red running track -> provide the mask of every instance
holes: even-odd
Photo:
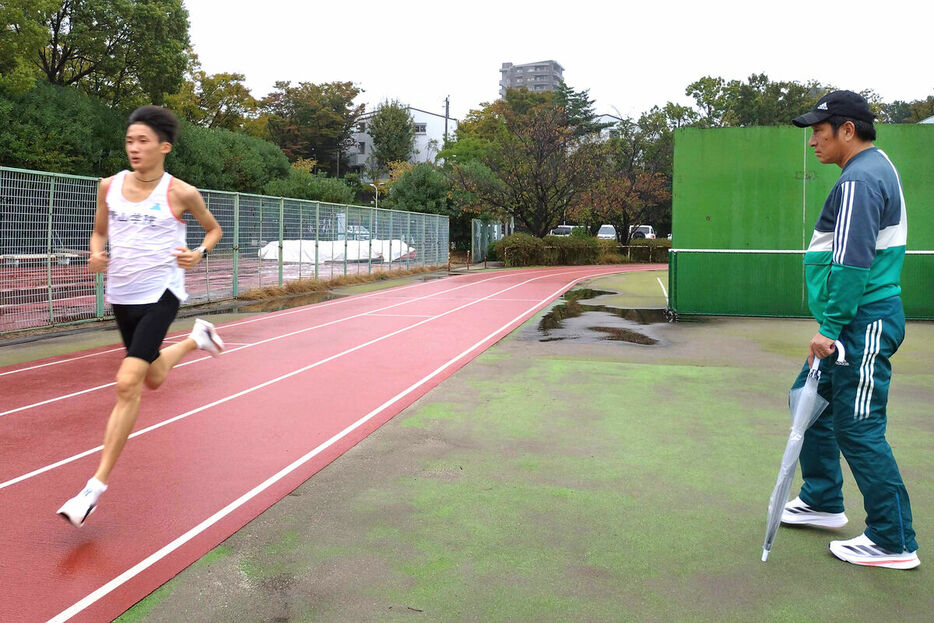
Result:
[[[576,283],[596,275],[658,267],[641,265],[518,270],[451,277],[232,322],[218,327],[229,348],[220,359],[193,356],[178,366],[160,391],[145,391],[136,430],[124,451],[98,508],[82,529],[74,529],[55,514],[56,508],[82,486],[97,465],[104,426],[114,400],[112,379],[124,351],[114,346],[0,369],[0,553],[0,621],[109,621],[186,567]]]

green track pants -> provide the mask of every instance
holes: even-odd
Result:
[[[844,328],[839,338],[846,351],[847,366],[837,366],[833,355],[821,362],[821,376],[817,392],[830,403],[826,410],[805,434],[800,461],[804,483],[800,493],[801,500],[821,512],[844,512],[840,458],[841,451],[849,466],[863,496],[866,515],[866,535],[878,545],[893,552],[914,551],[918,548],[913,529],[909,497],[885,434],[887,421],[886,408],[891,372],[890,358],[902,342],[905,332],[904,312],[899,296],[861,306],[853,321]],[[792,388],[804,385],[808,369],[806,362]]]

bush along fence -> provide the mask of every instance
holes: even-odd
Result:
[[[493,245],[488,259],[503,261],[507,267],[542,265],[576,265],[609,264],[635,262],[646,263],[667,263],[671,242],[667,240],[633,240],[629,245],[623,246],[612,240],[602,240],[591,237],[577,236],[564,237],[550,236],[539,238],[523,233],[517,233],[497,241]]]
[[[276,285],[301,278],[328,279],[338,276],[448,264],[449,224],[447,216],[229,192],[201,191],[206,203],[225,231],[221,242],[201,264],[187,273],[188,305],[236,297],[243,290]],[[86,270],[87,248],[95,215],[98,179],[0,167],[0,333],[103,319],[111,315],[103,297],[104,278]],[[189,248],[199,245],[203,232],[197,222],[186,214]]]

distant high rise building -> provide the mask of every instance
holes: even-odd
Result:
[[[559,83],[563,81],[563,67],[553,59],[534,63],[515,65],[508,62],[503,63],[501,68],[500,97],[504,97],[507,89],[525,87],[532,91],[552,91],[556,89]]]

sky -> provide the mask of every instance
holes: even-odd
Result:
[[[190,14],[191,41],[206,73],[241,72],[254,97],[266,96],[276,81],[311,82],[351,81],[364,91],[357,100],[369,109],[393,99],[417,108],[443,114],[445,96],[450,98],[450,115],[458,119],[498,97],[501,63],[521,64],[553,59],[563,66],[565,83],[577,90],[588,90],[596,112],[633,117],[669,101],[687,105],[694,103],[684,92],[689,84],[706,75],[745,81],[752,74],[765,73],[773,81],[817,82],[856,91],[872,89],[885,101],[912,101],[934,95],[934,68],[931,64],[931,30],[934,25],[934,1],[919,1],[777,2],[718,0],[699,1],[647,0],[642,2],[583,0],[577,2],[486,0],[456,3],[418,0],[337,2],[333,0],[183,0]]]

